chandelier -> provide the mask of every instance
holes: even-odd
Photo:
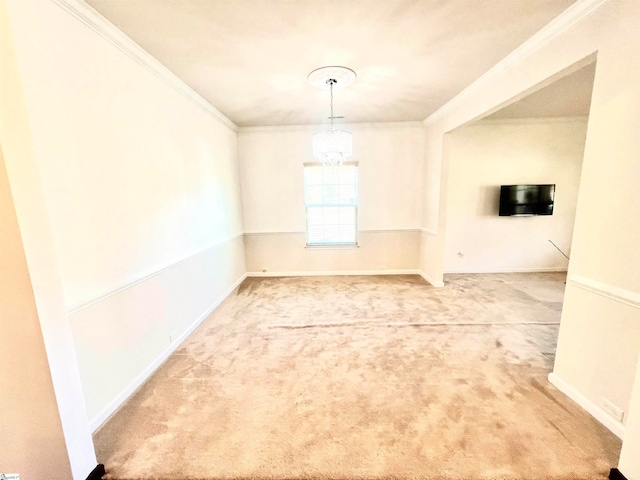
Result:
[[[352,155],[352,136],[351,132],[344,130],[338,130],[334,129],[334,119],[343,117],[334,116],[333,105],[333,91],[347,86],[355,81],[356,75],[354,71],[345,67],[333,66],[329,67],[324,67],[314,70],[309,74],[308,79],[313,86],[330,90],[330,126],[328,130],[323,130],[315,133],[313,137],[313,156],[317,159],[321,161],[324,166],[337,166],[341,165],[342,161],[348,158]]]

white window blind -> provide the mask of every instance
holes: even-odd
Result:
[[[337,167],[327,167],[312,165],[305,165],[304,170],[307,245],[355,245],[357,241],[357,164],[347,164]]]

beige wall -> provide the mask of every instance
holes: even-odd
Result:
[[[353,134],[354,154],[352,159],[359,164],[358,238],[362,248],[334,250],[305,249],[305,218],[303,176],[303,163],[314,161],[311,152],[312,135],[319,127],[274,127],[241,129],[238,135],[238,145],[247,255],[248,272],[261,272],[265,268],[272,272],[378,271],[418,270],[418,240],[416,235],[420,219],[421,181],[420,172],[423,155],[424,136],[421,124],[408,122],[396,124],[348,125]]]
[[[640,3],[621,0],[603,2],[586,2],[576,5],[578,15],[565,23],[560,20],[530,41],[520,52],[481,79],[425,122],[427,139],[424,175],[425,190],[438,188],[437,206],[426,205],[421,227],[435,231],[434,235],[422,235],[421,268],[435,280],[442,279],[442,262],[447,225],[446,212],[447,187],[456,180],[449,175],[447,157],[442,155],[444,133],[496,110],[562,75],[572,73],[597,57],[597,66],[585,150],[569,269],[569,286],[566,295],[553,378],[556,384],[619,434],[625,435],[626,429],[622,425],[612,428],[610,417],[603,409],[603,399],[615,394],[622,409],[628,409],[637,363],[640,316],[637,298],[640,291],[640,250],[636,247],[640,234],[640,203],[638,197],[640,130],[640,64],[637,53],[640,49]],[[575,367],[582,362],[597,365],[597,374],[587,367]],[[604,346],[602,332],[615,342]],[[627,304],[631,309],[623,315],[617,315]],[[425,201],[434,201],[432,192],[425,197]],[[573,288],[583,290],[579,295]]]
[[[395,273],[417,273],[419,254],[419,230],[393,230],[391,231],[359,231],[358,236],[358,247],[305,247],[305,233],[281,233],[245,234],[245,245],[247,270],[251,275],[262,274],[268,275],[281,274],[304,274]]]
[[[71,470],[43,338],[15,211],[2,154],[0,149],[0,251],[0,335],[2,339],[0,369],[0,473],[20,473],[23,478],[46,478],[64,480],[71,477]]]
[[[81,3],[72,12],[49,0],[7,0],[10,16],[29,125],[32,133],[30,140],[35,162],[33,172],[24,172],[24,182],[31,181],[46,203],[46,215],[38,221],[49,229],[53,247],[50,256],[57,263],[74,342],[90,428],[95,428],[126,399],[179,343],[242,279],[245,273],[242,217],[237,158],[235,126],[203,102],[193,98],[195,94],[138,47]]]
[[[449,135],[448,150],[450,183],[447,191],[446,210],[447,226],[445,240],[445,272],[565,271],[569,262],[548,240],[552,241],[569,256],[570,251],[587,125],[586,117],[566,119],[553,119],[485,120],[456,130]],[[498,217],[500,185],[556,183],[554,212],[551,216],[517,217]]]
[[[624,437],[638,357],[640,353],[640,330],[639,305],[633,303],[633,293],[620,290],[614,292],[609,285],[569,274],[567,283],[555,364],[551,381],[569,393],[582,395],[580,403],[619,436]],[[624,411],[623,421],[619,422],[604,410],[606,400]]]
[[[2,290],[5,294],[14,291],[16,297],[3,297],[0,305],[10,308],[0,317],[8,322],[3,327],[3,352],[34,370],[25,371],[11,361],[5,366],[16,367],[1,377],[18,385],[3,387],[3,392],[14,404],[0,410],[1,431],[14,433],[2,436],[13,444],[1,451],[20,463],[16,471],[8,466],[1,471],[33,472],[35,478],[65,478],[84,479],[96,465],[96,458],[90,433],[71,329],[64,302],[63,291],[37,165],[32,142],[33,135],[26,106],[18,54],[14,34],[16,30],[16,15],[25,3],[1,0],[0,5],[0,138],[11,196],[1,202],[6,208],[7,245],[19,241],[13,230],[17,221],[23,246],[19,249],[8,247],[6,269],[1,270],[8,284]],[[16,399],[6,392],[16,392],[20,397],[20,405],[15,404]],[[26,261],[27,270],[20,270],[22,259]],[[26,450],[18,451],[14,448],[26,445]],[[64,437],[61,446],[60,427]],[[56,397],[51,399],[51,386]],[[47,471],[46,476],[35,475]],[[23,282],[27,277],[31,285]],[[15,207],[15,216],[10,212]]]

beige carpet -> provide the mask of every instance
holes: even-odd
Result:
[[[104,463],[111,479],[604,479],[617,462],[620,441],[546,381],[553,363],[564,284],[563,274],[448,275],[445,288],[435,289],[416,276],[326,277],[248,279],[200,327],[131,399],[94,436],[99,461]]]

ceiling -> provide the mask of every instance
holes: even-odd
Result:
[[[547,86],[485,118],[494,119],[502,119],[548,117],[573,117],[588,116],[589,114],[596,64],[592,63],[585,67],[552,83]]]
[[[329,94],[308,84],[307,73],[323,65],[344,65],[356,71],[358,78],[354,84],[335,93],[335,115],[344,115],[347,123],[422,121],[571,5],[575,0],[159,0],[85,0],[89,4],[184,81],[209,102],[239,126],[294,125],[325,123],[329,109]]]

